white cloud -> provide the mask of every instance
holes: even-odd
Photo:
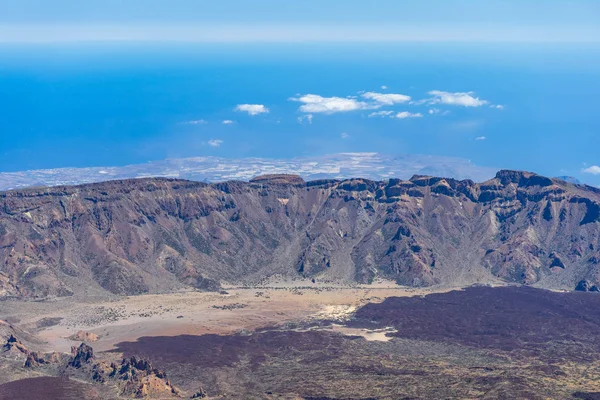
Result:
[[[450,111],[446,110],[442,110],[437,108],[432,108],[428,110],[428,114],[431,115],[433,115],[446,116],[450,114]]]
[[[359,101],[353,98],[331,97],[323,97],[319,95],[311,94],[307,94],[296,98],[290,98],[290,100],[305,103],[298,109],[302,112],[309,113],[322,113],[329,114],[341,112],[346,112],[365,109],[370,109],[375,108],[367,103]]]
[[[395,113],[392,111],[376,111],[378,112],[373,112],[367,116],[370,118],[377,117],[381,117],[390,116]]]
[[[592,166],[591,166],[582,170],[583,173],[586,173],[596,175],[600,175],[600,166],[594,165]]]
[[[499,105],[490,105],[490,108],[494,108],[497,109],[502,110],[505,108],[503,107],[505,106],[501,105],[497,104]]]
[[[234,121],[230,120],[224,120],[223,119],[222,124],[231,125],[229,124],[234,124]]]
[[[474,97],[474,92],[449,92],[434,90],[427,93],[435,97],[427,101],[431,104],[441,104],[461,106],[468,107],[479,107],[488,104],[488,101],[479,99],[478,97]]]
[[[478,136],[480,137],[476,137],[475,140],[480,141],[486,140],[486,137],[484,136]]]
[[[313,115],[312,114],[308,114],[303,116],[298,117],[298,123],[302,124],[305,120],[308,124],[312,124],[313,119]]]
[[[423,115],[420,113],[413,113],[405,111],[397,113],[395,117],[396,118],[400,119],[413,118],[421,118]]]
[[[183,124],[192,125],[200,125],[209,123],[207,121],[203,119],[198,119],[200,120],[194,120],[183,122]]]
[[[242,112],[246,112],[250,115],[253,116],[265,113],[269,113],[269,109],[264,106],[265,105],[259,104],[240,104],[236,106],[235,111]]]
[[[304,103],[298,110],[306,113],[320,113],[331,114],[341,112],[347,112],[359,110],[367,110],[378,109],[384,106],[389,106],[402,103],[406,103],[410,101],[411,97],[403,94],[368,92],[364,93],[360,92],[360,97],[369,101],[361,101],[357,96],[337,97],[325,97],[313,94],[308,94],[291,98],[288,100]]]
[[[411,97],[406,95],[400,94],[392,94],[394,93],[387,94],[372,92],[367,92],[362,94],[362,98],[363,97],[367,99],[372,100],[382,105],[391,105],[409,102],[411,99]]]
[[[386,90],[389,88],[387,86],[383,85],[381,87],[382,90]]]
[[[212,139],[208,141],[208,145],[215,148],[220,147],[223,142],[223,140],[217,139]]]
[[[342,139],[346,139],[349,138],[349,134],[344,132],[340,134],[340,136]]]

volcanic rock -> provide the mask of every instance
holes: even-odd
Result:
[[[269,174],[257,176],[249,181],[252,183],[270,184],[283,185],[304,185],[305,183],[304,179],[298,175],[284,174]]]
[[[201,389],[199,390],[190,397],[192,399],[203,399],[207,397],[207,395],[203,388],[199,388]]]
[[[4,351],[11,351],[15,350],[26,355],[30,353],[30,352],[24,344],[13,335],[11,334],[4,345],[3,348]]]
[[[24,367],[27,368],[31,368],[44,364],[48,364],[49,362],[45,360],[43,356],[40,353],[36,352],[31,352],[27,354],[26,362],[25,360]]]
[[[580,280],[575,288],[575,291],[583,291],[585,292],[590,290],[591,284],[586,280]]]
[[[73,346],[71,349],[72,358],[68,365],[73,368],[80,368],[85,365],[92,363],[95,359],[94,353],[92,347],[91,347],[84,343],[83,343],[78,347]]]
[[[75,334],[69,337],[69,339],[76,341],[78,341],[90,343],[97,341],[100,337],[98,335],[91,332],[87,332],[80,330],[82,331],[79,331]]]
[[[351,281],[367,283],[377,278],[391,279],[402,285],[425,286],[437,284],[460,285],[501,282],[532,284],[546,288],[573,289],[580,280],[600,281],[600,189],[520,171],[499,171],[495,178],[482,183],[419,175],[408,181],[393,179],[382,182],[360,179],[308,181],[292,175],[266,175],[245,183],[237,181],[212,184],[160,178],[115,181],[71,187],[37,188],[0,192],[0,297],[40,298],[81,293],[112,293],[126,295],[177,290],[183,287],[218,291],[220,280],[240,284],[258,282],[272,276]]]
[[[160,396],[165,395],[178,396],[179,390],[173,386],[167,378],[164,372],[154,368],[149,361],[133,356],[127,359],[123,359],[121,366],[115,371],[114,376],[121,380],[126,382],[122,390],[122,394],[139,398],[150,396]]]

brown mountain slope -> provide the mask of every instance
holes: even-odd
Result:
[[[313,181],[306,183],[296,176],[266,176],[247,182],[202,183],[158,178],[107,182],[73,187],[40,188],[0,193],[0,296],[40,297],[78,293],[101,293],[134,294],[172,290],[184,286],[214,290],[220,282],[253,282],[275,274],[287,277],[301,276],[349,281],[368,282],[377,277],[391,278],[405,285],[465,284],[500,280],[549,287],[573,288],[581,278],[597,282],[600,277],[597,265],[600,259],[600,190],[524,172],[500,171],[494,179],[483,183],[419,176],[407,181],[374,182],[362,179]]]

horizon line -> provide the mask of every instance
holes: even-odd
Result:
[[[16,25],[0,24],[0,43],[10,44],[81,43],[204,43],[208,44],[239,43],[436,43],[600,43],[600,28],[585,26],[576,27],[562,26],[547,27],[533,26],[499,26],[491,27],[469,26],[405,26],[385,25],[381,26],[359,25],[321,26],[317,25],[275,26],[231,26],[225,25],[213,26],[207,25],[203,26],[101,25]]]

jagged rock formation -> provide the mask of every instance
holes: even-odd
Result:
[[[51,363],[57,363],[61,361],[61,356],[57,353],[53,353],[43,354],[36,351],[32,351],[23,343],[15,335],[11,334],[2,347],[2,352],[5,357],[7,352],[13,359],[20,360],[25,360],[23,364],[25,368],[32,368]]]
[[[12,333],[3,346],[3,350],[9,352],[7,351],[11,351],[15,350],[24,354],[28,354],[30,352],[29,351],[26,346],[21,343]]]
[[[41,365],[50,363],[39,353],[37,352],[28,352],[26,360],[24,364],[24,367],[28,368],[32,368]]]
[[[121,366],[116,370],[115,375],[121,380],[126,382],[122,394],[133,396],[137,398],[141,398],[149,396],[166,395],[178,396],[179,392],[170,382],[164,372],[152,367],[151,363],[146,360],[131,357],[128,359],[123,359]]]
[[[365,282],[381,277],[414,286],[502,281],[573,289],[581,279],[599,282],[600,238],[600,190],[526,172],[500,171],[494,179],[481,183],[417,175],[406,182],[395,178],[380,183],[363,179],[303,181],[300,177],[275,175],[255,178],[250,182],[227,182],[212,184],[158,178],[108,182],[90,185],[21,190],[0,193],[0,296],[64,296],[80,291],[132,294],[167,291],[186,286],[216,291],[219,282],[255,282],[272,275]]]
[[[592,284],[586,280],[580,280],[575,288],[575,291],[581,291],[588,292],[586,291],[593,292],[600,292],[600,288],[598,288],[598,286]]]
[[[72,347],[72,357],[66,366],[76,369],[82,369],[88,373],[93,381],[100,383],[105,383],[110,380],[115,381],[121,388],[121,394],[130,397],[141,398],[150,397],[177,396],[180,392],[170,382],[164,372],[152,367],[151,363],[146,360],[131,357],[127,359],[123,359],[120,365],[97,360],[91,347],[83,343],[78,348]]]
[[[69,361],[68,366],[74,368],[80,368],[85,365],[92,363],[95,359],[94,353],[92,347],[84,343],[83,343],[78,347],[72,346],[71,351],[72,355],[72,359]]]
[[[48,368],[38,370],[53,375],[57,374],[67,377],[72,376],[95,383],[108,385],[118,388],[120,395],[126,398],[162,398],[179,397],[180,391],[168,380],[164,371],[154,368],[149,361],[135,357],[122,359],[120,364],[96,358],[93,348],[84,343],[77,347],[72,347],[70,356],[58,353],[42,353],[29,350],[17,337],[11,335],[1,349],[3,353],[8,353],[11,359],[25,359],[24,368],[36,368],[44,366]]]
[[[34,335],[24,330],[19,327],[2,320],[0,320],[0,353],[7,351],[13,351],[13,353],[17,353],[25,354],[30,350],[39,350],[43,343],[41,340]]]

